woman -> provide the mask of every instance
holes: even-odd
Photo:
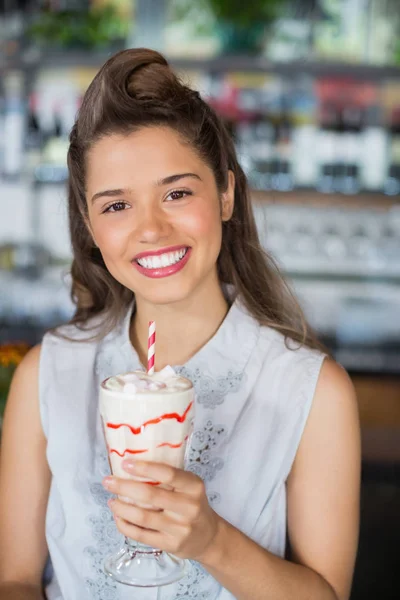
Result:
[[[41,578],[49,552],[55,572],[46,597],[67,600],[156,597],[158,591],[133,589],[106,578],[102,567],[104,558],[119,545],[121,534],[192,560],[192,568],[183,580],[158,592],[174,599],[304,600],[348,600],[357,546],[359,493],[360,450],[357,408],[353,388],[344,370],[322,353],[305,323],[300,310],[259,242],[244,175],[225,127],[197,93],[180,83],[162,56],[150,50],[140,49],[119,52],[104,65],[87,91],[69,142],[69,216],[74,259],[72,267],[73,295],[78,308],[70,324],[46,335],[41,346],[33,349],[20,366],[12,384],[4,424],[1,475],[1,599],[41,599]],[[97,394],[99,382],[107,376],[146,365],[147,321],[157,322],[156,371],[169,364],[193,380],[197,394],[196,419],[188,472],[160,464],[126,461],[125,470],[171,484],[171,491],[110,477],[98,413]],[[110,492],[162,509],[157,513],[110,498]]]

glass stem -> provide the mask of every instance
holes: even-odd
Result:
[[[161,550],[155,549],[143,544],[137,542],[125,536],[125,540],[124,542],[126,550],[132,555],[141,554],[148,554],[146,555],[152,554],[155,556],[159,556],[162,552]]]

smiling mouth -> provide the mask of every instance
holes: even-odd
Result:
[[[189,249],[188,247],[179,250],[165,253],[159,255],[143,257],[136,259],[134,259],[137,264],[143,268],[148,270],[157,269],[162,269],[166,267],[170,267],[178,263],[183,260]]]

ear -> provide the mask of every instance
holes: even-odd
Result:
[[[235,178],[233,171],[229,170],[228,173],[228,185],[226,191],[222,194],[221,203],[221,216],[223,221],[229,221],[232,216],[234,207]]]

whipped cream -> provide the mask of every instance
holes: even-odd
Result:
[[[191,383],[175,373],[174,369],[170,366],[166,366],[165,368],[151,375],[141,371],[130,372],[111,377],[105,381],[104,386],[108,390],[116,392],[121,392],[125,394],[132,394],[162,391],[162,393],[174,393],[191,388]]]

